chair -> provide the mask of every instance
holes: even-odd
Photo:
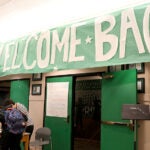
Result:
[[[42,148],[42,146],[50,144],[50,146],[51,150],[52,150],[52,145],[51,130],[50,129],[46,127],[41,127],[43,128],[38,128],[35,133],[35,141],[31,141],[30,144],[30,146],[32,146],[36,148],[37,147],[41,146]]]

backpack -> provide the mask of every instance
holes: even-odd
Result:
[[[4,112],[5,122],[7,126],[8,131],[14,134],[21,134],[23,133],[25,129],[25,125],[22,124],[26,122],[26,120],[21,112],[17,109],[14,108],[12,109],[7,110]]]

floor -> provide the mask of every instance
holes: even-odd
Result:
[[[74,150],[100,150],[100,145],[98,141],[96,141],[85,139],[75,139],[74,144]]]

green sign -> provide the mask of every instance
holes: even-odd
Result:
[[[62,27],[52,29],[42,32],[5,43],[0,44],[0,76],[11,74],[27,73],[31,73],[50,72],[56,70],[64,70],[73,69],[88,68],[123,64],[132,63],[149,62],[150,60],[150,6],[147,4],[143,5],[137,6],[136,7],[123,10],[102,16]]]

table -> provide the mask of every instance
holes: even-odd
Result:
[[[29,134],[31,133],[24,132],[22,137],[21,142],[24,142],[24,150],[28,150],[29,140]]]

